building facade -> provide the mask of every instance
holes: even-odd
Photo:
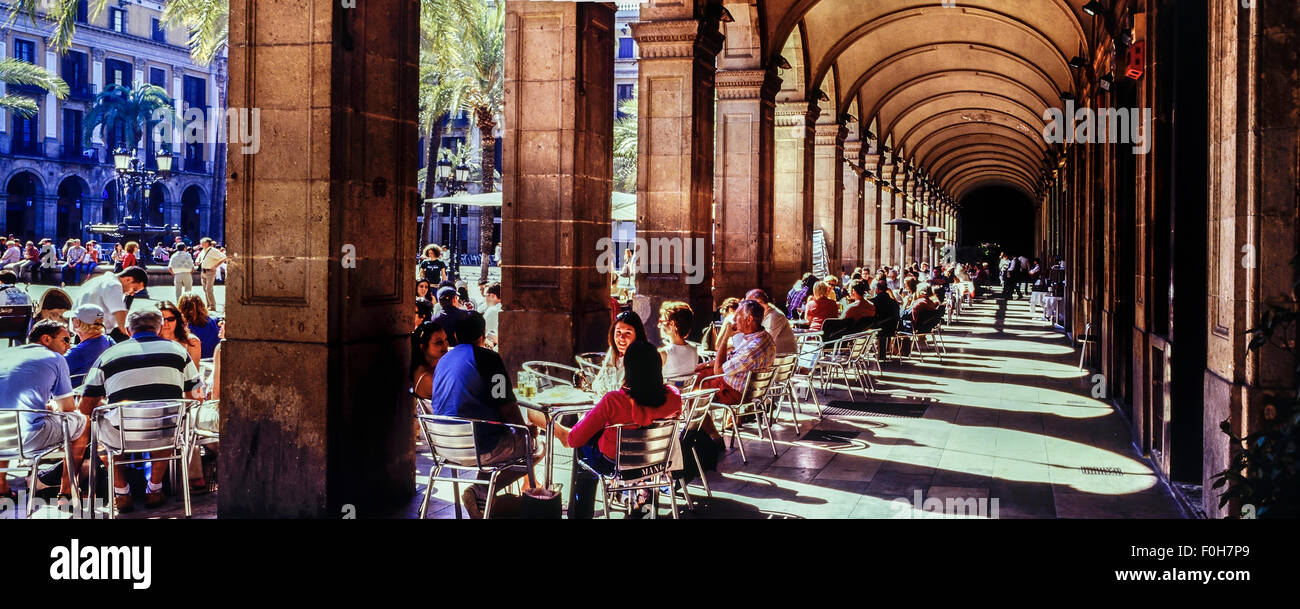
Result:
[[[0,110],[0,208],[0,232],[32,239],[92,238],[85,228],[95,224],[114,224],[141,213],[151,225],[174,225],[191,240],[209,236],[222,240],[224,233],[224,185],[213,164],[226,151],[218,143],[216,123],[224,121],[226,59],[224,53],[209,66],[197,66],[190,56],[186,29],[161,27],[162,2],[125,0],[109,5],[100,15],[88,15],[86,0],[82,0],[73,43],[67,53],[59,54],[47,44],[51,23],[42,18],[35,23],[23,16],[0,32],[0,58],[18,58],[44,67],[66,80],[71,93],[63,100],[37,87],[0,84],[10,93],[29,95],[39,103],[39,113],[28,119]],[[149,83],[165,88],[179,117],[201,111],[205,127],[201,138],[185,138],[183,129],[173,130],[170,142],[159,142],[150,134],[137,147],[137,154],[151,165],[155,151],[167,146],[176,159],[171,177],[132,197],[122,195],[113,168],[111,150],[118,145],[117,134],[96,133],[90,146],[82,146],[83,121],[97,94],[113,83],[133,88]],[[8,13],[8,3],[0,3],[0,11]]]

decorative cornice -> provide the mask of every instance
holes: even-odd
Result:
[[[637,42],[641,60],[661,58],[693,58],[702,55],[712,58],[716,56],[722,48],[723,35],[715,29],[703,27],[703,22],[696,20],[666,20],[656,21],[634,22],[630,24],[633,39]]]
[[[755,69],[757,70],[722,70],[717,72],[715,76],[715,85],[719,99],[772,99],[780,88],[781,80],[774,71]]]
[[[854,140],[850,141],[846,140],[843,145],[845,155],[856,162],[860,158],[863,147],[863,142],[859,140]]]
[[[781,127],[787,127],[798,126],[812,128],[820,114],[820,110],[816,105],[811,106],[804,100],[785,102],[777,102],[775,112],[775,125]]]
[[[847,131],[842,125],[831,123],[833,124],[817,124],[814,129],[815,139],[815,144],[819,146],[836,146],[842,144]]]

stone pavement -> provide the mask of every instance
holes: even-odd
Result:
[[[798,428],[786,409],[776,429],[778,457],[750,431],[743,436],[750,463],[743,464],[738,451],[729,452],[718,473],[710,472],[711,500],[696,482],[690,489],[699,501],[695,511],[682,517],[727,518],[928,518],[926,499],[936,499],[967,517],[1030,518],[1184,518],[1173,496],[1133,448],[1125,421],[1107,403],[1091,398],[1090,374],[1078,371],[1078,356],[1061,333],[1030,316],[1028,301],[983,300],[965,310],[960,320],[945,331],[948,352],[941,363],[931,355],[926,362],[888,364],[869,407],[859,392],[857,405],[839,403],[849,396],[843,389],[832,389],[821,403],[837,402],[818,423],[812,403],[805,404]],[[431,501],[430,518],[454,518],[450,485],[437,484]],[[557,459],[556,480],[568,486],[569,458]],[[423,493],[430,460],[421,455],[416,487]],[[420,497],[413,500],[407,516],[415,517]],[[661,503],[660,516],[669,516],[666,497]]]

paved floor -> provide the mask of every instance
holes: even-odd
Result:
[[[1127,424],[1109,405],[1091,397],[1091,375],[1079,372],[1077,354],[1060,332],[1031,317],[1028,302],[986,300],[967,308],[960,321],[946,331],[948,353],[941,363],[932,357],[924,363],[887,364],[869,412],[854,411],[852,404],[830,411],[818,423],[809,402],[797,428],[786,411],[776,430],[778,457],[751,432],[743,437],[750,462],[743,464],[738,451],[728,454],[718,473],[710,473],[711,500],[697,484],[691,488],[699,500],[695,511],[682,517],[761,518],[923,518],[939,512],[959,517],[1036,518],[1182,518],[1174,497],[1131,447]],[[451,488],[436,484],[429,517],[452,519]],[[557,481],[568,483],[568,457],[557,460]],[[427,478],[428,460],[422,457],[416,484],[422,492]],[[832,389],[821,404],[849,397],[843,389]],[[420,501],[416,498],[409,512],[414,516]],[[857,409],[867,401],[859,394]]]

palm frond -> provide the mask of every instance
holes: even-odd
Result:
[[[229,36],[229,0],[168,0],[163,10],[161,22],[168,27],[182,26],[190,31],[189,43],[192,58],[198,65],[207,66],[227,47]]]
[[[16,115],[22,118],[30,118],[36,115],[39,109],[38,105],[35,100],[29,97],[21,95],[0,95],[0,109],[12,111]]]
[[[66,98],[69,93],[69,87],[65,81],[57,75],[40,66],[17,59],[10,58],[8,59],[0,59],[0,81],[15,85],[35,85],[54,93],[57,98],[62,99]]]

